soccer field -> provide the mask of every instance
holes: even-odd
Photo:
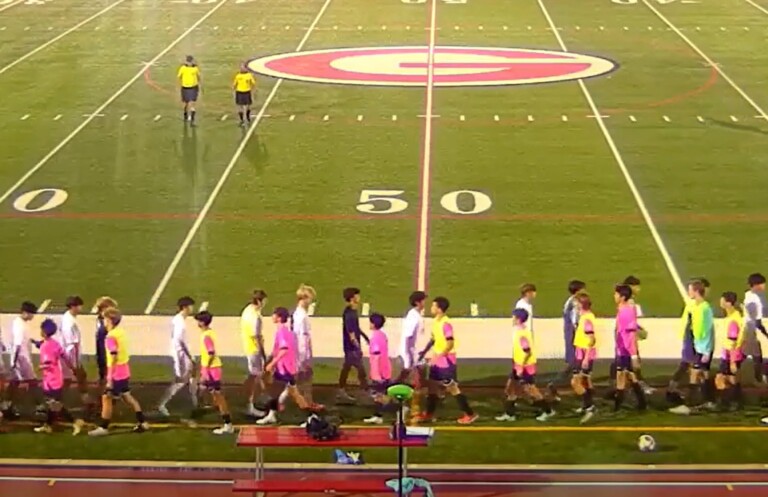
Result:
[[[673,315],[679,311],[681,283],[691,276],[707,276],[716,291],[743,289],[747,273],[760,270],[767,249],[765,191],[768,180],[768,0],[0,0],[0,143],[1,309],[12,310],[24,299],[61,305],[66,294],[115,296],[127,313],[170,312],[179,295],[190,294],[219,313],[235,313],[255,286],[267,289],[273,304],[290,305],[298,283],[314,284],[318,292],[318,314],[336,314],[344,286],[360,286],[374,310],[401,315],[413,287],[426,287],[431,295],[447,294],[459,316],[476,300],[482,315],[506,315],[522,282],[538,285],[537,315],[558,315],[569,278],[586,280],[602,314],[612,310],[612,285],[631,273],[641,278],[646,315]],[[285,79],[260,74],[252,128],[238,129],[231,88],[232,77],[244,59],[255,69],[283,67]],[[201,63],[203,86],[196,129],[182,123],[176,79],[177,66],[190,53]],[[262,61],[267,56],[320,50],[319,54]]]

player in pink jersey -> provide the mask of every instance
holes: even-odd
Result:
[[[389,350],[388,339],[383,329],[386,320],[384,316],[375,312],[369,318],[371,334],[369,340],[369,365],[371,384],[375,406],[375,410],[373,416],[364,420],[365,424],[381,424],[383,421],[383,416],[384,406],[390,402],[389,398],[386,394],[387,390],[391,383],[392,369],[389,357]]]
[[[616,381],[616,392],[614,400],[614,411],[618,411],[623,403],[626,389],[629,386],[637,398],[638,410],[644,410],[648,407],[644,392],[633,370],[633,362],[637,357],[637,341],[635,334],[638,330],[636,306],[631,303],[632,291],[630,285],[616,285],[614,293],[614,299],[617,305],[615,358],[617,374]]]
[[[42,383],[46,407],[46,423],[34,429],[35,432],[48,434],[53,432],[53,426],[59,416],[67,421],[73,423],[73,435],[79,435],[84,425],[82,418],[75,420],[62,403],[62,395],[64,384],[64,372],[61,364],[74,370],[74,366],[62,346],[54,337],[58,329],[56,323],[50,319],[45,319],[41,325],[41,336],[43,340],[40,346],[39,363],[43,378]]]
[[[267,404],[268,414],[263,418],[257,421],[258,425],[277,424],[277,415],[279,408],[279,399],[282,393],[286,392],[302,410],[311,411],[311,405],[303,396],[297,386],[297,378],[299,371],[299,360],[298,339],[288,325],[290,314],[286,308],[278,307],[273,312],[273,323],[277,324],[277,329],[271,356],[265,369],[272,377],[268,391],[270,398]]]
[[[590,296],[583,292],[576,295],[575,300],[579,316],[573,342],[574,352],[574,361],[572,368],[571,386],[576,394],[582,397],[582,405],[576,412],[583,415],[579,423],[586,424],[594,417],[596,410],[593,400],[594,394],[594,387],[592,381],[592,373],[597,354],[597,333],[595,316],[592,310],[592,304]]]
[[[200,330],[201,336],[200,369],[200,381],[210,394],[215,405],[218,409],[223,421],[223,426],[213,430],[213,434],[218,435],[232,434],[235,430],[232,424],[231,416],[226,398],[222,392],[222,371],[223,365],[217,350],[218,345],[216,333],[210,327],[214,316],[209,311],[200,311],[194,317]]]
[[[743,409],[743,401],[742,390],[739,378],[739,372],[742,364],[746,357],[744,349],[745,323],[736,292],[729,291],[723,293],[719,303],[725,314],[721,356],[719,371],[715,378],[715,386],[720,395],[721,404],[724,409],[728,409],[732,401],[736,401],[737,409]]]

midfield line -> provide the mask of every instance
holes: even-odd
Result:
[[[88,23],[113,9],[115,7],[125,2],[125,0],[117,0],[116,2],[109,5],[105,8],[77,24],[55,37],[27,53],[4,67],[0,68],[0,74],[2,74],[18,64],[29,58],[70,34]]]
[[[0,12],[2,12],[9,9],[13,7],[21,4],[25,2],[27,0],[19,0],[17,1],[12,3],[8,5],[1,7],[0,8]]]
[[[146,69],[150,67],[169,52],[200,25],[218,10],[229,2],[229,0],[223,0],[208,11],[191,26],[152,59],[141,67],[141,68],[133,77],[97,108],[78,126],[26,173],[0,197],[0,205],[4,202],[12,195],[31,177],[45,165],[60,151],[68,144],[100,114],[111,104],[133,85],[136,81],[142,77]]]
[[[645,222],[670,274],[677,287],[682,299],[687,299],[687,292],[677,269],[661,237],[638,189],[617,147],[591,94],[583,80],[579,78],[577,82],[585,99],[589,106],[608,146],[615,160],[621,171]],[[557,27],[542,0],[537,0],[539,6],[563,52],[569,52]]]
[[[278,79],[267,96],[252,124],[247,131],[217,183],[200,211],[182,243],[176,253],[144,311],[145,315],[151,313],[162,295],[195,236],[204,221],[227,180],[245,149],[250,139],[263,119],[267,109],[285,79]],[[294,51],[295,53],[302,51],[310,36],[328,8],[332,0],[326,0]]]
[[[768,15],[768,9],[765,8],[758,4],[752,0],[743,0],[746,2],[767,15]]]
[[[768,114],[741,88],[719,67],[719,65],[710,58],[657,9],[647,0],[641,0],[655,15],[673,31],[694,51],[715,70],[716,70],[723,79],[758,113],[761,118],[768,120]]]
[[[420,212],[419,225],[417,275],[416,288],[425,292],[427,287],[428,269],[429,223],[429,206],[430,200],[433,121],[434,67],[434,62],[436,38],[436,17],[438,0],[431,0],[428,51],[426,93],[424,119],[425,120],[421,170]]]

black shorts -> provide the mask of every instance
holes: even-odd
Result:
[[[572,372],[574,375],[579,374],[587,375],[591,375],[593,371],[594,362],[593,360],[589,360],[586,368],[583,367],[583,361],[577,359],[572,365]]]
[[[43,391],[46,402],[61,402],[63,395],[63,391],[60,387],[59,389],[44,389]]]
[[[737,372],[733,373],[730,368],[730,362],[724,359],[720,361],[719,368],[719,373],[728,376],[735,376],[740,369],[743,361],[736,361]]]
[[[632,372],[633,370],[632,360],[631,356],[618,356],[615,358],[616,370],[621,371]]]
[[[199,86],[193,87],[181,87],[181,99],[183,103],[196,102],[198,98],[199,92]]]
[[[237,91],[235,94],[235,101],[236,105],[241,106],[248,106],[252,105],[252,92],[241,92]]]
[[[125,394],[130,393],[129,377],[125,379],[117,380],[113,380],[112,387],[105,390],[105,394],[110,395],[114,398],[119,398]]]
[[[344,355],[344,367],[352,367],[359,370],[364,369],[363,360],[363,355],[361,351],[357,350],[345,350]]]
[[[693,368],[696,370],[705,371],[710,371],[711,367],[712,355],[708,354],[705,362],[705,354],[695,353],[694,358]]]
[[[440,382],[446,385],[457,381],[457,369],[455,363],[447,367],[429,366],[429,380]]]
[[[210,392],[217,392],[221,391],[222,382],[219,380],[206,379],[203,383],[203,386]]]
[[[371,381],[371,391],[375,394],[380,394],[385,395],[388,389],[391,384],[390,381],[385,380],[381,381]]]

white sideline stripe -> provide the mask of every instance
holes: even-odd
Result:
[[[240,143],[228,164],[198,215],[172,260],[158,286],[152,296],[145,310],[145,314],[151,313],[168,284],[175,271],[222,189],[227,180],[245,149],[250,139],[255,132],[263,117],[269,105],[274,98],[284,79],[278,79],[267,96],[261,108]],[[332,0],[326,0],[294,51],[300,53],[328,8]],[[296,115],[291,115],[289,120],[293,120]]]
[[[744,100],[756,110],[759,114],[768,120],[768,114],[741,88],[722,70],[720,66],[716,63],[697,46],[686,36],[657,9],[647,0],[642,0],[645,5],[662,21],[669,27],[692,49],[713,68],[727,81],[729,85],[741,95]]]
[[[434,67],[436,36],[436,14],[438,0],[431,0],[430,24],[428,48],[428,62],[425,109],[423,154],[420,200],[420,212],[417,271],[417,290],[425,291],[426,287],[427,267],[427,255],[429,212],[429,201],[431,174],[431,151],[432,145],[434,78]]]
[[[677,487],[717,488],[726,486],[737,487],[768,487],[768,482],[754,481],[719,482],[715,481],[513,481],[491,482],[465,481],[437,481],[431,482],[431,486],[446,487],[460,486],[465,487],[558,487],[607,488],[616,487],[625,488],[648,487],[656,488]],[[174,479],[150,478],[110,478],[88,477],[45,477],[23,476],[0,476],[0,481],[19,482],[49,482],[53,479],[57,482],[74,483],[134,484],[202,485],[233,485],[233,480]]]
[[[744,1],[752,6],[757,9],[761,11],[765,14],[768,15],[768,9],[767,9],[756,3],[752,0],[744,0]],[[748,30],[748,27],[744,29]]]
[[[680,294],[683,299],[687,298],[687,293],[677,269],[662,239],[639,191],[636,186],[634,181],[596,105],[592,96],[583,80],[576,80],[591,110],[608,146],[612,153],[616,162],[620,169],[650,232],[653,239]],[[554,22],[542,0],[536,0],[543,14],[550,26],[555,26]],[[552,30],[561,48],[565,53],[569,51],[558,31]]]
[[[82,21],[73,26],[67,30],[41,45],[22,56],[0,69],[0,74],[2,74],[9,70],[18,64],[31,57],[80,28],[86,24],[106,13],[122,3],[126,0],[118,0],[103,9]]]
[[[56,146],[26,173],[0,197],[0,205],[4,202],[22,185],[40,169],[54,156],[79,134],[90,123],[111,104],[133,85],[136,81],[142,77],[146,68],[167,54],[197,27],[224,5],[230,0],[224,0],[217,4],[164,49],[159,53],[116,92],[103,103],[87,118]]]
[[[17,1],[12,3],[8,5],[4,6],[0,8],[0,12],[2,12],[13,7],[21,4],[27,0],[19,0]]]

